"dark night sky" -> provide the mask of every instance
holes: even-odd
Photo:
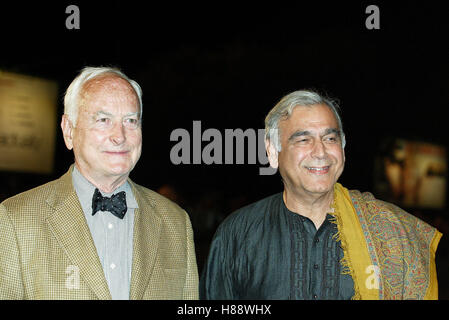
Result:
[[[191,132],[193,120],[201,120],[203,130],[216,127],[223,133],[225,128],[262,129],[265,115],[283,95],[300,88],[315,88],[339,99],[348,143],[346,148],[347,164],[341,181],[350,188],[371,190],[373,181],[373,160],[382,137],[394,136],[424,140],[447,145],[448,125],[449,66],[447,44],[449,31],[446,11],[441,3],[428,1],[424,3],[403,2],[395,3],[357,1],[336,4],[329,1],[298,2],[294,5],[275,2],[247,4],[224,2],[204,4],[166,2],[156,5],[144,5],[142,1],[114,1],[89,3],[85,1],[61,1],[55,5],[38,3],[7,5],[1,4],[1,39],[0,69],[55,79],[60,85],[59,118],[63,111],[62,98],[65,88],[84,65],[114,65],[139,82],[144,90],[144,152],[131,177],[137,182],[155,190],[166,182],[174,185],[189,198],[206,191],[215,190],[225,196],[237,197],[245,193],[248,201],[282,190],[279,176],[258,176],[259,165],[174,165],[170,163],[170,150],[175,143],[169,141],[170,133],[177,128],[184,128]],[[16,174],[14,178],[23,180],[23,187],[31,187],[62,175],[72,161],[72,153],[66,150],[58,131],[55,171],[51,176],[26,175]],[[65,9],[71,3],[80,7],[81,30],[68,30],[65,26]],[[365,9],[371,3],[380,7],[380,30],[367,30],[365,26]]]

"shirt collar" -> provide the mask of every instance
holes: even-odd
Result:
[[[96,187],[82,175],[75,165],[73,167],[72,178],[73,184],[81,203],[83,207],[85,206],[90,207],[91,205],[93,195]],[[100,190],[101,194],[105,196],[109,197],[119,192],[124,191],[126,192],[126,199],[127,207],[136,209],[138,206],[137,202],[133,194],[132,189],[128,181],[127,181],[111,193],[105,193]]]

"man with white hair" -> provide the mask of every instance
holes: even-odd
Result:
[[[61,178],[5,200],[0,206],[0,299],[198,299],[198,277],[191,223],[186,212],[174,203],[160,195],[131,181],[128,176],[140,158],[142,145],[142,92],[140,86],[117,69],[101,67],[86,67],[73,81],[67,90],[64,100],[65,108],[61,123],[62,131],[66,147],[74,152],[75,162]]]
[[[212,242],[209,255],[200,281],[200,298],[205,299],[436,299],[438,295],[435,260],[435,252],[442,233],[394,205],[373,198],[372,194],[347,189],[337,182],[343,171],[345,160],[345,137],[337,106],[335,102],[312,91],[294,91],[283,98],[266,116],[266,149],[271,167],[279,169],[284,186],[283,192],[271,196],[238,210],[227,218],[218,228]]]

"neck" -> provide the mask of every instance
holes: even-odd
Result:
[[[112,193],[118,188],[126,182],[128,175],[120,176],[102,177],[98,177],[94,175],[90,175],[88,171],[82,169],[79,165],[75,164],[77,169],[89,182],[97,188],[104,193]]]
[[[322,194],[303,194],[284,188],[283,197],[284,202],[287,208],[291,211],[306,217],[310,219],[315,225],[316,229],[318,229],[324,221],[327,215],[331,210],[332,205],[334,197],[333,190]]]

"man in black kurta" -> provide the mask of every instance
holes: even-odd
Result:
[[[280,299],[284,300],[297,299],[305,300],[314,299],[350,299],[354,293],[352,277],[343,273],[339,262],[343,255],[343,251],[334,236],[337,231],[337,226],[331,222],[332,217],[330,213],[317,231],[311,220],[288,210],[282,199],[282,193],[278,193],[241,209],[232,214],[219,227],[212,242],[208,261],[203,271],[200,286],[200,298],[205,299],[221,299],[225,300],[244,299]]]
[[[330,222],[333,202],[333,187],[343,170],[344,164],[344,136],[337,112],[332,102],[313,92],[305,91],[297,91],[283,98],[270,112],[265,119],[266,148],[271,168],[278,168],[284,182],[284,191],[240,210],[224,221],[217,231],[210,248],[210,252],[200,285],[201,297],[205,299],[350,299],[353,293],[353,284],[350,276],[342,274],[340,260],[344,255],[336,236],[337,230],[336,225]]]
[[[438,295],[438,286],[435,263],[435,253],[441,234],[438,230],[391,204],[376,199],[370,194],[347,189],[337,182],[343,171],[345,160],[344,148],[345,140],[341,120],[333,101],[310,91],[296,91],[286,96],[270,111],[265,120],[265,145],[271,167],[278,168],[284,185],[284,191],[243,208],[232,214],[220,225],[213,239],[207,261],[200,282],[200,297],[204,299],[436,299]]]

